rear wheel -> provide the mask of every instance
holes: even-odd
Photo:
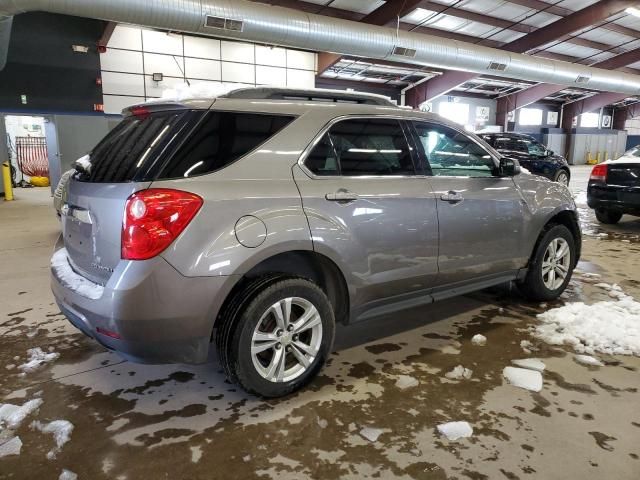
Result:
[[[567,171],[562,169],[557,171],[555,175],[554,180],[555,181],[566,186],[570,185],[569,184],[569,175]]]
[[[622,217],[622,213],[604,209],[596,209],[595,214],[598,221],[604,224],[616,224]]]
[[[554,225],[545,231],[537,245],[531,260],[526,278],[519,286],[523,294],[531,300],[540,301],[548,301],[558,298],[565,289],[571,278],[575,264],[576,254],[575,243],[572,233],[565,225]]]
[[[238,383],[247,391],[265,397],[278,397],[286,395],[304,386],[316,375],[326,361],[333,343],[335,324],[332,306],[325,294],[317,285],[307,279],[276,277],[248,287],[238,294],[244,302],[232,302],[229,314],[222,319],[223,324],[218,335],[226,336],[226,341],[218,342],[218,349],[223,366],[229,378]]]

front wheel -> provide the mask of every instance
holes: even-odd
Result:
[[[596,217],[599,222],[605,224],[617,224],[622,217],[622,213],[604,209],[596,209],[595,212]]]
[[[278,278],[248,293],[243,306],[236,311],[231,318],[227,317],[223,321],[232,323],[226,326],[228,341],[218,347],[226,350],[220,353],[222,363],[230,379],[239,383],[246,391],[265,397],[272,398],[284,396],[304,386],[319,372],[328,357],[333,343],[335,324],[333,309],[325,293],[313,282],[300,278]]]
[[[555,174],[554,181],[566,186],[569,186],[569,175],[567,171],[562,169]]]
[[[558,298],[565,289],[570,280],[575,266],[576,250],[574,237],[568,228],[563,225],[554,225],[543,234],[534,251],[525,280],[519,286],[523,294],[531,300],[540,301],[548,301]]]

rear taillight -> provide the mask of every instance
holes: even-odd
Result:
[[[595,181],[600,181],[606,183],[607,179],[608,169],[608,164],[597,164],[593,169],[591,173],[590,180]]]
[[[121,255],[124,260],[143,260],[151,258],[162,252],[180,235],[202,206],[203,200],[195,194],[171,189],[150,189],[131,194],[126,203],[122,227],[121,244]]]

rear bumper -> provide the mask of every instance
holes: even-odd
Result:
[[[214,320],[233,283],[233,277],[183,277],[161,257],[146,261],[122,261],[115,270],[99,298],[87,298],[69,286],[67,277],[63,282],[52,267],[51,274],[52,291],[61,310],[74,326],[109,349],[115,350],[127,359],[144,363],[201,363],[207,360]]]
[[[613,186],[602,184],[590,183],[588,187],[587,198],[587,203],[590,208],[595,209],[604,209],[634,215],[640,216],[640,187]]]

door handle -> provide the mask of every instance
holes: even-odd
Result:
[[[464,198],[461,194],[455,191],[450,191],[445,194],[442,194],[440,198],[443,201],[445,201],[453,204],[463,202]]]
[[[342,202],[346,203],[354,201],[359,198],[358,194],[345,190],[339,190],[334,193],[327,193],[324,198],[329,201]]]

